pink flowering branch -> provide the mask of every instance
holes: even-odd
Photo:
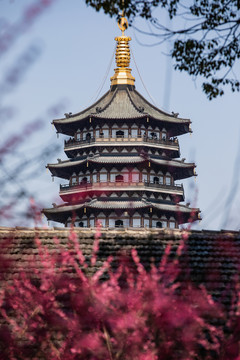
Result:
[[[20,21],[13,25],[7,25],[3,33],[0,38],[0,57],[3,53],[7,52],[14,43],[18,38],[20,36],[24,34],[30,28],[40,15],[44,13],[56,0],[38,0],[32,4],[25,8],[24,12]]]
[[[86,259],[80,247],[77,233],[70,229],[68,243],[62,244],[59,239],[54,239],[58,251],[53,250],[36,237],[37,254],[29,258],[28,269],[22,268],[18,276],[12,283],[4,282],[0,294],[0,347],[4,344],[2,359],[24,359],[97,360],[197,360],[210,359],[230,360],[226,352],[226,347],[233,356],[231,360],[238,360],[238,353],[233,348],[233,339],[239,345],[239,336],[236,331],[231,339],[225,336],[222,328],[211,320],[227,320],[221,309],[203,287],[198,289],[187,282],[183,288],[178,282],[179,268],[179,258],[183,253],[185,245],[183,240],[173,256],[173,249],[171,245],[167,246],[159,266],[151,265],[149,272],[144,268],[136,251],[132,250],[131,254],[118,254],[116,258],[110,257],[104,262],[101,268],[96,269],[101,234],[99,226],[93,247],[93,262]],[[89,275],[95,268],[95,275]],[[113,268],[113,261],[118,264]],[[236,319],[240,318],[237,311]]]

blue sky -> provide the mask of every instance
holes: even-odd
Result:
[[[59,180],[52,182],[50,174],[45,168],[46,162],[55,162],[57,158],[65,159],[63,148],[64,136],[57,137],[51,125],[53,118],[62,117],[65,112],[77,112],[89,105],[110,88],[110,77],[114,72],[114,61],[107,77],[106,71],[113,55],[115,44],[114,37],[120,33],[115,20],[86,6],[82,0],[56,0],[24,31],[15,32],[15,39],[11,46],[0,58],[0,108],[14,108],[13,116],[1,119],[0,129],[2,135],[0,144],[13,135],[21,132],[23,128],[34,120],[42,121],[43,126],[41,130],[29,136],[15,152],[5,158],[4,170],[0,169],[2,178],[6,178],[4,171],[14,173],[14,167],[49,144],[54,144],[60,148],[59,153],[37,160],[20,178],[21,184],[9,184],[9,186],[25,186],[44,207],[51,207],[52,202],[58,202]],[[187,161],[196,161],[198,176],[196,182],[192,179],[184,180],[186,201],[201,209],[203,220],[195,227],[210,229],[240,229],[240,207],[239,203],[240,191],[238,182],[240,174],[240,152],[239,148],[240,138],[239,106],[240,94],[227,91],[224,96],[210,102],[201,91],[201,81],[195,81],[185,74],[173,71],[171,59],[165,55],[167,51],[167,44],[154,47],[143,47],[139,42],[152,42],[130,28],[126,33],[132,37],[130,45],[135,57],[137,66],[146,87],[157,106],[168,111],[179,112],[179,116],[191,119],[193,132],[191,136],[187,134],[179,137],[181,152],[181,157],[185,157]],[[20,23],[24,12],[29,6],[38,1],[28,0],[20,1],[0,0],[0,34]],[[22,66],[18,83],[6,88],[6,75],[20,64],[25,55],[30,53],[32,58],[28,66]],[[132,74],[136,77],[136,89],[151,102],[140,79],[133,58],[131,62]],[[21,225],[16,216],[14,220],[2,219],[0,225]],[[145,21],[140,21],[136,24],[143,29],[148,29]],[[101,87],[105,75],[106,80],[99,95],[97,90]],[[8,199],[9,188],[5,195],[5,205]],[[52,107],[56,107],[56,112],[53,116]],[[235,72],[240,73],[239,63]],[[36,172],[37,176],[33,178],[31,172]]]

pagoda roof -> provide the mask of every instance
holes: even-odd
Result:
[[[153,156],[145,157],[138,155],[135,156],[131,155],[130,156],[126,155],[122,156],[114,155],[106,156],[100,155],[96,155],[91,157],[86,157],[83,159],[76,160],[74,159],[64,161],[54,164],[48,164],[47,167],[51,171],[52,175],[68,179],[69,177],[69,170],[85,163],[114,164],[112,165],[121,164],[133,164],[142,163],[148,161],[154,164],[170,167],[174,167],[182,169],[192,169],[196,167],[195,163],[186,163],[182,161],[169,159],[157,158]]]
[[[141,94],[136,91],[134,87],[124,86],[116,86],[115,90],[111,89],[106,93],[95,103],[86,109],[78,113],[69,115],[65,118],[53,120],[53,123],[58,131],[61,132],[65,125],[73,124],[85,119],[92,117],[97,118],[118,120],[119,119],[125,120],[126,119],[137,119],[145,117],[150,117],[162,121],[177,124],[189,124],[191,123],[190,119],[179,118],[172,114],[170,114],[159,109],[147,101]]]
[[[149,205],[146,201],[142,200],[125,201],[119,200],[110,200],[106,201],[94,199],[93,198],[90,202],[86,202],[78,204],[66,204],[60,205],[56,207],[48,209],[43,209],[43,211],[46,215],[49,214],[53,214],[65,212],[70,212],[78,210],[86,207],[96,209],[125,209],[130,208],[132,209],[148,207]]]
[[[43,209],[43,213],[46,215],[49,220],[53,220],[59,219],[59,215],[61,214],[62,220],[64,222],[68,216],[72,214],[72,212],[80,210],[84,208],[93,209],[97,209],[101,210],[108,209],[112,210],[129,209],[154,208],[158,210],[163,211],[179,213],[184,214],[189,216],[193,213],[200,213],[199,209],[194,209],[184,205],[168,203],[159,203],[146,200],[143,198],[140,200],[106,200],[92,199],[91,201],[75,204],[64,204],[47,209]]]

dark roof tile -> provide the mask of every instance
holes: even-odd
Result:
[[[231,301],[231,294],[234,288],[233,280],[239,272],[240,264],[240,241],[239,232],[221,231],[193,231],[187,232],[186,246],[181,255],[179,266],[181,270],[181,278],[184,282],[190,277],[196,285],[201,284],[205,285],[209,292],[224,303],[229,304]],[[116,256],[121,249],[128,250],[133,248],[137,249],[140,259],[145,266],[149,268],[153,261],[157,265],[160,261],[165,248],[170,241],[173,245],[170,259],[174,256],[175,252],[183,236],[186,232],[178,230],[173,231],[161,229],[140,229],[136,230],[130,229],[121,229],[113,230],[107,229],[102,231],[99,247],[98,257],[96,265],[92,268],[88,269],[90,275],[94,273],[103,263],[110,254]],[[31,260],[38,252],[34,238],[38,237],[41,241],[48,249],[50,253],[57,251],[59,247],[63,248],[67,245],[70,229],[66,228],[42,229],[44,228],[8,228],[0,227],[0,244],[2,252],[6,254],[9,259],[13,260],[13,264],[9,273],[9,278],[12,279],[18,276],[21,266],[27,271],[31,272]],[[91,254],[95,234],[95,230],[91,229],[84,229],[76,228],[75,231],[78,237],[83,254],[89,258]],[[37,258],[34,266],[41,267],[41,262]],[[56,244],[55,238],[59,239],[59,245]],[[227,287],[227,294],[224,293]]]

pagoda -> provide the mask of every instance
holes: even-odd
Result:
[[[100,222],[103,228],[166,228],[175,229],[181,224],[192,222],[200,218],[198,209],[182,204],[184,200],[184,192],[183,185],[175,182],[192,176],[196,176],[194,163],[186,163],[185,159],[179,160],[180,152],[177,136],[191,132],[189,119],[178,118],[178,114],[169,114],[152,105],[140,94],[135,89],[135,79],[131,73],[130,64],[130,53],[129,42],[131,38],[125,35],[125,31],[129,25],[123,15],[118,24],[123,35],[114,38],[117,42],[116,53],[116,66],[115,73],[111,78],[110,90],[91,106],[76,114],[69,113],[65,114],[65,118],[52,120],[57,132],[70,136],[65,142],[64,150],[68,160],[46,165],[54,176],[67,180],[66,184],[60,185],[60,196],[65,203],[58,206],[54,204],[53,208],[42,209],[48,220],[62,223],[66,226],[87,227],[96,227]]]

